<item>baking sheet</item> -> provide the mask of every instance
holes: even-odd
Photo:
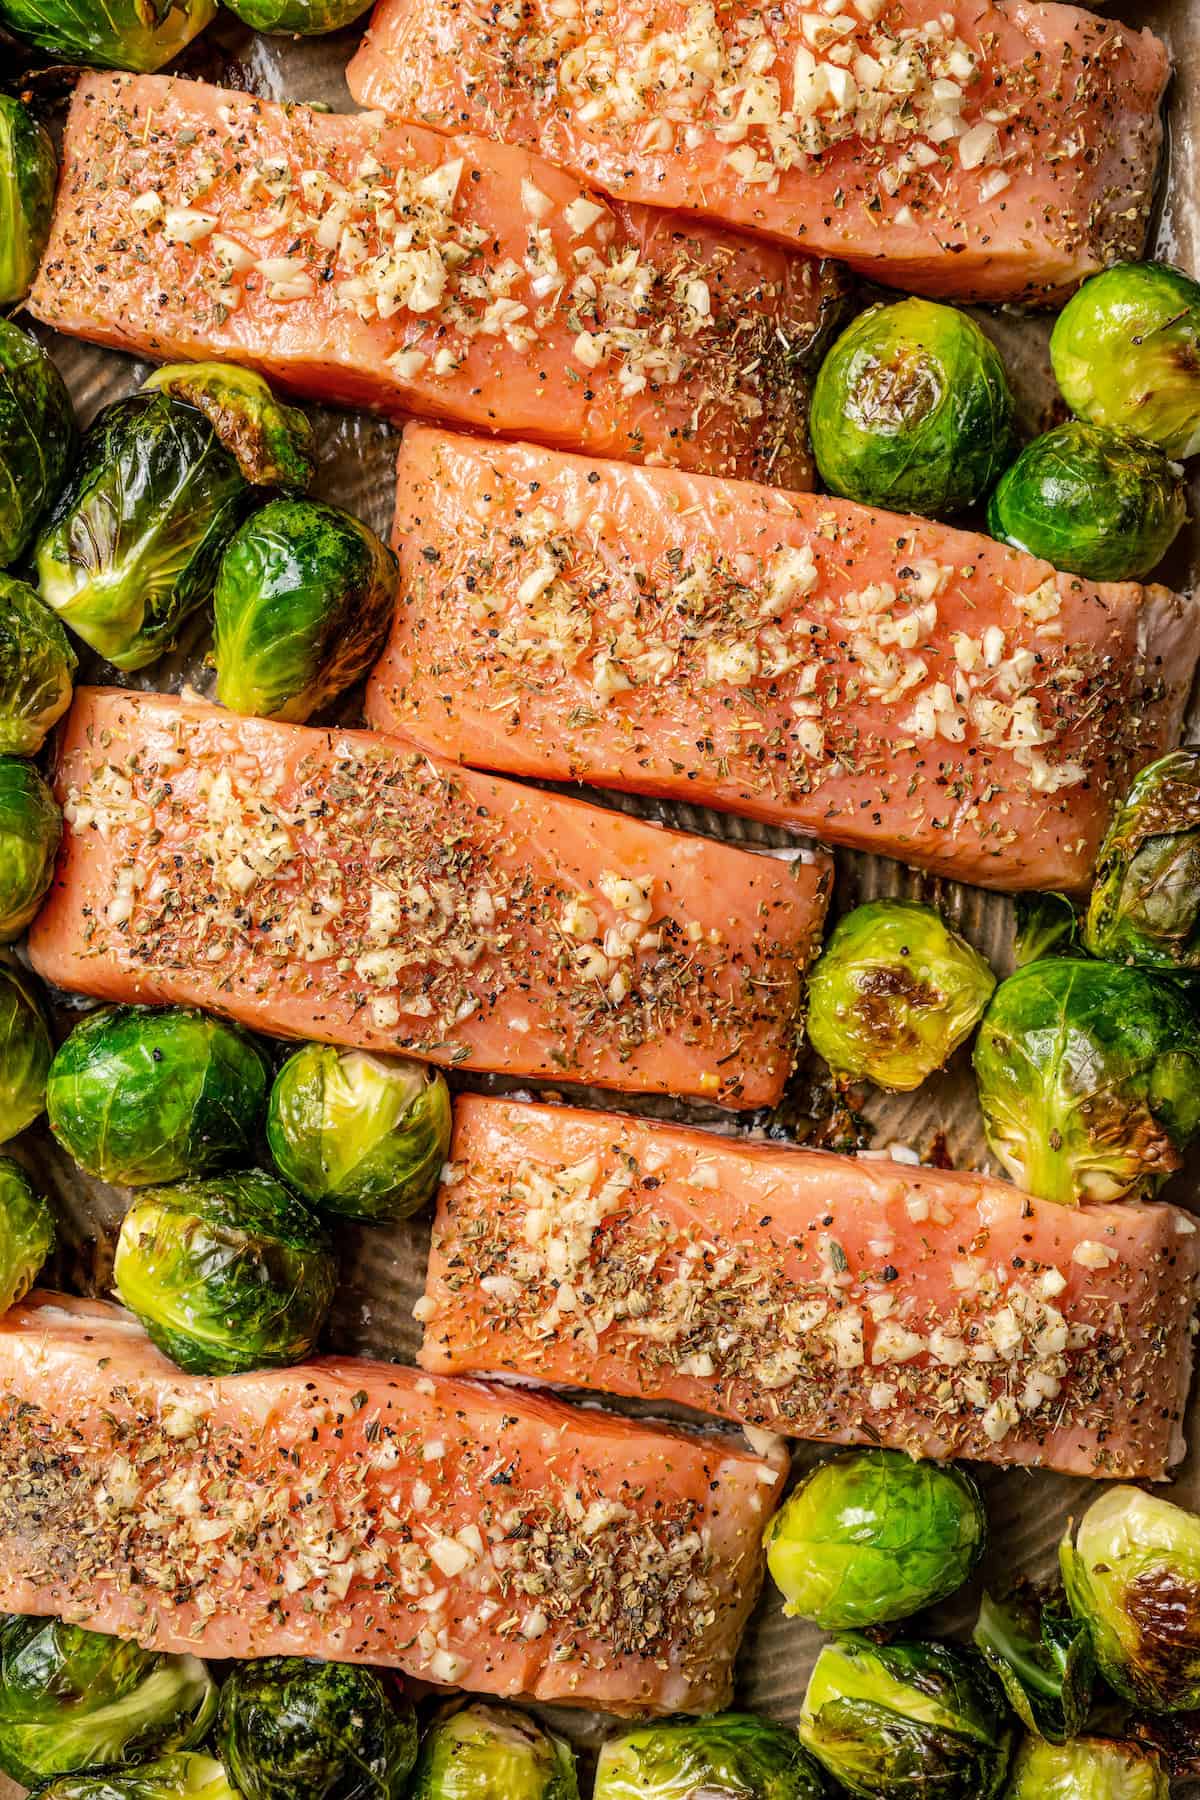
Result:
[[[343,1228],[339,1243],[343,1278],[323,1342],[331,1349],[410,1361],[420,1336],[410,1312],[423,1284],[429,1222],[422,1219],[387,1229]],[[981,1473],[992,1527],[990,1549],[976,1583],[919,1622],[935,1632],[962,1633],[973,1623],[980,1588],[990,1575],[999,1586],[1017,1570],[1048,1574],[1067,1519],[1098,1490],[1094,1482],[1039,1473],[988,1470]],[[225,16],[198,41],[180,64],[180,71],[275,98],[318,102],[337,111],[352,111],[342,72],[366,21],[325,39],[290,41],[257,37]],[[1200,7],[1192,0],[1160,0],[1159,5],[1111,9],[1164,35],[1173,53],[1177,71],[1169,99],[1169,144],[1164,199],[1156,231],[1158,253],[1196,273],[1200,178],[1195,165],[1200,123]],[[108,1288],[113,1244],[127,1195],[81,1176],[36,1127],[15,1146],[55,1196],[61,1221],[58,1285],[102,1295]],[[963,1053],[913,1095],[873,1096],[864,1107],[865,1128],[874,1147],[903,1143],[927,1155],[934,1146],[960,1167],[988,1166],[967,1055]],[[879,894],[932,899],[1002,974],[1011,966],[1013,908],[1008,899],[913,872],[880,858],[838,850],[835,912]],[[312,409],[322,458],[314,491],[356,512],[386,537],[390,528],[396,431],[376,420]],[[749,1632],[740,1667],[738,1701],[783,1721],[794,1722],[822,1634],[800,1621],[784,1619],[778,1599],[769,1586]],[[977,315],[1005,352],[1025,430],[1043,430],[1055,417],[1056,401],[1046,353],[1048,321],[1004,312]],[[68,381],[82,422],[141,384],[149,366],[39,330]],[[604,803],[630,808],[688,829],[767,847],[787,847],[789,834],[690,807],[599,795]],[[175,690],[186,684],[208,692],[206,627],[197,621],[190,638],[170,661],[133,678],[85,661],[80,678]],[[804,1135],[812,1095],[804,1079],[777,1119],[740,1120],[660,1100],[637,1109],[739,1131],[769,1128]],[[1193,1396],[1189,1422],[1193,1449],[1178,1475],[1172,1498],[1200,1511],[1200,1394]],[[1200,570],[1200,527],[1192,519],[1166,570],[1174,585],[1191,592]],[[600,1740],[608,1727],[600,1715],[561,1711],[554,1721],[585,1749]],[[1199,1156],[1170,1186],[1170,1199],[1200,1212]],[[512,1083],[457,1077],[459,1087],[495,1091]],[[823,1452],[805,1445],[796,1451],[796,1467],[806,1467]],[[1193,701],[1187,736],[1200,740],[1200,707]],[[59,1026],[69,1028],[72,1005],[59,1008]],[[0,1800],[22,1792],[0,1779]],[[1200,510],[1200,484],[1193,480],[1192,511]],[[601,1106],[605,1097],[593,1092],[582,1097]],[[1200,1796],[1200,1782],[1180,1792]]]

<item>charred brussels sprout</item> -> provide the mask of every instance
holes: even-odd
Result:
[[[215,0],[109,0],[104,6],[85,0],[0,0],[0,24],[26,43],[62,61],[146,73],[153,72],[178,55],[211,20],[216,12]]]
[[[1119,264],[1086,281],[1058,316],[1050,341],[1051,360],[1058,383],[1072,411],[1089,422],[1129,430],[1161,447],[1172,458],[1184,458],[1200,450],[1200,285],[1182,272],[1162,263]]]
[[[0,1314],[17,1303],[31,1290],[42,1266],[54,1247],[55,1235],[53,1216],[45,1200],[35,1192],[23,1168],[11,1158],[0,1156]]]
[[[54,1620],[11,1616],[0,1624],[0,1768],[28,1787],[52,1775],[138,1763],[165,1750],[184,1748],[203,1739],[216,1712],[216,1690],[203,1663],[193,1656],[170,1656]]]
[[[41,748],[47,733],[70,705],[77,662],[61,624],[26,583],[0,573],[0,754],[31,756]]]
[[[235,0],[229,9],[247,25],[260,32],[305,36],[322,34],[337,30],[359,17],[370,4],[372,0]]]
[[[94,1012],[76,1026],[56,1054],[49,1073],[46,1100],[49,1124],[56,1138],[80,1166],[101,1179],[133,1186],[169,1182],[251,1158],[266,1098],[268,1077],[265,1059],[253,1041],[237,1027],[194,1010],[115,1007]]]
[[[1073,904],[1066,895],[1055,892],[1017,895],[1015,906],[1016,925],[1014,949],[1014,964],[1019,968],[1047,956],[1070,954],[1078,949],[1079,919]]]
[[[113,1273],[120,1300],[140,1319],[154,1343],[186,1371],[195,1374],[230,1374],[295,1363],[311,1350],[331,1300],[337,1278],[328,1240],[313,1216],[282,1184],[258,1170],[147,1190],[138,1197],[122,1222]]]
[[[984,1549],[987,1521],[981,1497],[971,1478],[954,1467],[914,1461],[901,1452],[869,1449],[838,1456],[818,1466],[800,1483],[768,1525],[765,1538],[769,1571],[785,1597],[787,1615],[807,1618],[826,1630],[862,1628],[904,1618],[954,1591],[966,1579]]]
[[[273,1158],[282,1176],[321,1212],[370,1222],[403,1218],[418,1210],[432,1196],[449,1146],[452,1103],[442,1074],[415,1062],[312,1044],[293,1054],[276,1075],[269,1102],[267,1133]]]
[[[751,1800],[821,1800],[826,1788],[822,1777],[793,1730],[749,1714],[730,1714],[710,1718],[651,1724],[605,1742],[598,1761],[593,1800]]]
[[[223,1761],[243,1800],[394,1800],[402,1800],[417,1754],[418,1737],[415,1710],[396,1685],[367,1668],[289,1658],[273,1658],[235,1665],[221,1691],[218,1736]]]
[[[0,306],[21,301],[27,293],[47,241],[57,181],[57,160],[50,137],[26,105],[15,97],[0,95]]]
[[[835,928],[810,976],[808,1032],[813,1046],[840,1078],[868,1078],[888,1090],[911,1090],[942,1065],[976,1025],[996,984],[991,968],[965,940],[947,927],[935,909],[920,903],[889,899],[870,902],[851,911]]]
[[[68,1776],[38,1790],[37,1800],[242,1800],[221,1764],[209,1756],[196,1753],[181,1753],[126,1771],[115,1771],[98,1775]]]
[[[908,1642],[875,1645],[852,1633],[823,1648],[810,1679],[801,1714],[800,1739],[830,1774],[853,1794],[887,1800],[989,1800],[1001,1788],[1011,1755],[1013,1734],[1002,1694],[983,1663],[971,1653],[947,1644]]]
[[[1043,1598],[1028,1583],[1015,1588],[1000,1601],[984,1594],[973,1640],[1004,1689],[1010,1704],[1028,1730],[1052,1743],[1063,1744],[1083,1731],[1090,1714],[1095,1676],[1095,1664],[1087,1628],[1072,1615],[1061,1592]]]
[[[934,516],[963,511],[987,493],[1009,460],[1013,445],[1013,401],[1000,355],[972,318],[956,309],[920,298],[868,308],[837,340],[819,370],[813,392],[810,423],[815,459],[825,484],[833,493],[867,504]]]
[[[162,392],[202,412],[250,485],[300,492],[306,491],[315,473],[315,437],[311,423],[302,409],[282,403],[259,374],[234,364],[209,362],[167,365],[157,370],[144,382],[142,392]]]
[[[1056,568],[1101,581],[1116,581],[1145,576],[1159,562],[1175,538],[1187,515],[1182,473],[1158,448],[1128,433],[1073,420],[1031,442],[1003,476],[989,501],[988,528],[994,538],[1053,564]]]
[[[1038,1198],[1063,1204],[1115,1200],[1149,1193],[1181,1163],[1180,1152],[1200,1125],[1200,1023],[1176,986],[1141,970],[1070,958],[1049,958],[1020,969],[999,986],[983,1020],[974,1048],[974,1065],[988,1145],[1016,1183]]]
[[[1073,1614],[1087,1625],[1100,1672],[1121,1697],[1156,1712],[1179,1712],[1200,1708],[1200,1517],[1140,1489],[1120,1485],[1094,1501],[1060,1546],[1060,1565]]]
[[[70,398],[56,366],[34,337],[0,318],[0,568],[9,566],[26,552],[45,509],[61,489],[75,446],[75,424]]]
[[[23,1130],[44,1110],[47,1074],[53,1054],[48,1031],[40,1009],[24,979],[10,968],[0,965],[0,1142],[6,1142]]]
[[[397,578],[396,557],[365,524],[339,508],[304,499],[277,499],[258,511],[239,529],[222,558],[214,595],[215,645],[218,699],[234,711],[303,723],[366,673],[378,655],[391,618]]]
[[[578,1800],[578,1788],[573,1754],[566,1742],[541,1728],[532,1718],[514,1708],[475,1702],[449,1712],[437,1719],[424,1737],[409,1800]]]
[[[0,756],[0,942],[9,942],[18,937],[36,913],[52,879],[62,828],[61,814],[43,778],[31,764],[19,758]]]
[[[1085,946],[1094,956],[1145,966],[1189,971],[1200,968],[1200,751],[1181,749],[1160,758],[1141,772],[1113,819],[1099,854],[1084,936]]]
[[[1004,1800],[1169,1800],[1170,1783],[1156,1756],[1139,1746],[1098,1738],[1079,1737],[1061,1747],[1033,1738],[1024,1742],[1015,1760]]]

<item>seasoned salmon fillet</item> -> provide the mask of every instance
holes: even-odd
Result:
[[[433,1379],[400,1365],[327,1357],[297,1368],[215,1379],[185,1375],[159,1354],[130,1315],[114,1306],[38,1292],[0,1320],[0,1606],[13,1613],[55,1615],[155,1647],[219,1658],[291,1654],[395,1667],[414,1677],[489,1694],[593,1705],[614,1712],[713,1711],[730,1699],[732,1660],[761,1582],[761,1533],[783,1481],[783,1457],[752,1454],[734,1437],[694,1434],[476,1383]]]
[[[837,282],[813,260],[678,215],[606,201],[528,151],[384,122],[382,116],[333,116],[173,78],[95,75],[82,79],[71,106],[52,235],[29,303],[34,315],[63,332],[161,360],[216,357],[250,365],[297,394],[401,417],[415,413],[593,452],[810,486],[805,367],[836,297]]]
[[[373,732],[312,729],[234,715],[205,703],[113,689],[79,689],[59,741],[55,783],[66,821],[55,880],[28,939],[37,972],[63,987],[113,1001],[194,1003],[265,1032],[414,1055],[441,1064],[707,1098],[735,1108],[778,1100],[793,1057],[805,967],[820,934],[831,877],[825,853],[789,861],[662,829],[618,813],[454,768]]]
[[[426,1292],[416,1308],[425,1328],[421,1365],[436,1372],[497,1372],[658,1401],[670,1400],[784,1434],[847,1443],[883,1443],[920,1456],[1033,1466],[1095,1477],[1163,1479],[1185,1452],[1181,1426],[1192,1366],[1191,1327],[1200,1288],[1200,1230],[1190,1216],[1162,1203],[1066,1208],[1038,1202],[991,1178],[743,1141],[604,1113],[467,1096],[458,1099],[452,1148],[440,1195]]]
[[[368,719],[443,756],[557,782],[582,780],[734,810],[993,888],[1078,889],[1087,884],[1108,817],[1136,767],[1175,742],[1199,643],[1195,610],[1161,588],[1090,582],[973,533],[834,500],[657,469],[640,469],[409,427],[399,455],[394,541],[403,568],[393,635],[368,687]]]
[[[1143,251],[1162,136],[1159,109],[1170,67],[1160,40],[1077,7],[1013,0],[803,0],[520,0],[378,0],[370,30],[347,73],[357,101],[443,131],[476,130],[537,150],[616,196],[696,211],[823,256],[836,256],[882,282],[939,298],[1048,302],[1103,265]]]

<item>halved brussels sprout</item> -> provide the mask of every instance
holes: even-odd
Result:
[[[34,917],[51,882],[62,829],[62,816],[44,779],[30,763],[17,757],[0,756],[0,942],[9,942],[18,937]]]
[[[1155,1755],[1136,1745],[1093,1737],[1080,1737],[1059,1747],[1032,1737],[1023,1744],[1014,1763],[1006,1800],[1169,1800],[1170,1783]]]
[[[1200,1126],[1200,1024],[1184,996],[1173,984],[1139,969],[1064,957],[1044,959],[1019,970],[998,987],[982,1023],[974,1049],[974,1067],[988,1145],[1017,1184],[1038,1198],[1063,1204],[1114,1200],[1151,1193],[1181,1162],[1180,1152]]]
[[[132,1770],[96,1775],[67,1776],[38,1791],[37,1800],[242,1800],[220,1763],[207,1755],[195,1753],[183,1753],[161,1759]]]
[[[293,1658],[273,1658],[236,1664],[221,1689],[218,1736],[223,1761],[244,1800],[400,1800],[417,1757],[418,1735],[415,1710],[396,1683],[367,1668]]]
[[[392,617],[398,568],[394,555],[366,525],[341,509],[306,499],[276,499],[257,512],[237,531],[222,559],[214,591],[215,657],[218,699],[234,711],[302,723],[363,676],[377,658]]]
[[[912,1090],[943,1064],[976,1026],[996,983],[988,963],[927,904],[883,898],[855,908],[837,924],[810,975],[808,1033],[812,1045],[840,1078],[868,1078],[888,1090]]]
[[[229,9],[245,24],[260,32],[305,36],[322,34],[338,30],[360,16],[370,4],[372,0],[235,0]]]
[[[438,1071],[410,1060],[310,1043],[287,1060],[277,1074],[270,1097],[266,1132],[274,1160],[283,1178],[323,1213],[370,1222],[390,1221],[409,1216],[425,1204],[434,1192],[450,1141],[451,1103],[446,1081]]]
[[[430,1727],[423,1741],[409,1800],[510,1800],[579,1800],[574,1755],[565,1741],[540,1727],[531,1717],[511,1707],[474,1702],[442,1714]]]
[[[0,964],[0,1142],[6,1142],[27,1127],[44,1110],[46,1081],[52,1055],[49,1033],[31,985],[12,968]]]
[[[1028,1730],[1054,1744],[1063,1744],[1083,1731],[1091,1713],[1095,1666],[1087,1627],[1074,1617],[1060,1591],[1043,1596],[1028,1583],[1016,1585],[1002,1600],[984,1594],[973,1640],[1005,1690],[1010,1704]]]
[[[1074,904],[1066,895],[1056,892],[1016,895],[1015,920],[1014,966],[1018,968],[1047,956],[1070,954],[1078,949],[1079,921]]]
[[[29,1292],[56,1241],[53,1216],[44,1198],[36,1193],[24,1169],[10,1157],[0,1157],[0,1313],[7,1311]]]
[[[46,734],[70,705],[77,660],[61,624],[26,583],[0,573],[0,754],[31,756],[42,747]]]
[[[27,106],[15,97],[0,94],[0,305],[10,305],[23,299],[29,289],[48,238],[57,180],[57,160],[51,138]]]
[[[1150,967],[1184,970],[1200,969],[1200,752],[1182,748],[1158,759],[1141,772],[1113,818],[1100,851],[1084,932],[1085,947],[1095,956]]]
[[[899,1451],[863,1450],[836,1456],[815,1468],[802,1480],[766,1527],[765,1540],[769,1571],[785,1598],[787,1615],[807,1618],[827,1631],[867,1627],[904,1618],[951,1593],[965,1581],[984,1550],[987,1514],[972,1478],[955,1467],[915,1461]]]
[[[1120,1696],[1155,1711],[1170,1713],[1200,1708],[1200,1516],[1132,1486],[1118,1486],[1101,1495],[1069,1530],[1059,1549],[1062,1574],[1073,1614],[1087,1625],[1100,1672]]]
[[[279,1182],[259,1170],[145,1190],[129,1209],[122,1224],[113,1265],[118,1297],[140,1320],[154,1343],[182,1368],[196,1375],[230,1374],[296,1363],[312,1349],[336,1287],[336,1268],[325,1233],[306,1207]]]
[[[143,384],[142,392],[160,391],[197,409],[206,417],[223,446],[236,460],[244,478],[251,485],[298,492],[307,491],[316,469],[315,433],[306,412],[279,400],[262,376],[238,365],[216,362],[167,364],[152,373]]]
[[[998,350],[965,312],[921,298],[870,307],[840,335],[819,370],[812,396],[810,426],[815,458],[824,483],[833,493],[864,503],[937,517],[969,508],[988,491],[1012,455],[1014,404]]]
[[[146,73],[154,72],[179,54],[216,14],[215,0],[108,0],[102,7],[91,0],[0,0],[0,23],[20,39],[62,61]]]
[[[265,1058],[252,1039],[238,1027],[195,1010],[116,1007],[94,1012],[77,1025],[59,1049],[50,1068],[46,1097],[49,1127],[79,1166],[103,1180],[134,1186],[168,1182],[250,1159],[267,1095],[268,1073]]]
[[[988,530],[994,538],[1051,563],[1054,567],[1100,581],[1119,581],[1148,575],[1166,553],[1186,518],[1186,499],[1181,470],[1158,448],[1126,432],[1072,420],[1032,441],[1001,478],[988,505]]]
[[[592,1800],[739,1800],[821,1800],[826,1788],[820,1770],[802,1747],[795,1730],[750,1714],[730,1713],[709,1718],[653,1723],[608,1740],[600,1751]]]
[[[1184,458],[1200,450],[1200,284],[1165,263],[1118,264],[1086,281],[1059,314],[1050,341],[1051,361],[1060,387],[1073,413],[1092,423],[1125,429],[1160,446],[1172,458]]]
[[[60,490],[75,447],[76,437],[74,415],[67,389],[54,363],[34,337],[0,318],[0,567],[7,567],[21,557],[32,540],[43,512]]]
[[[0,1767],[27,1787],[53,1775],[138,1763],[165,1750],[187,1747],[203,1739],[216,1713],[217,1691],[203,1663],[193,1656],[168,1655],[52,1619],[9,1617],[0,1624]]]

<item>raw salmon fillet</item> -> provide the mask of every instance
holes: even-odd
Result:
[[[286,1653],[395,1667],[414,1677],[491,1694],[592,1705],[616,1712],[715,1711],[730,1699],[732,1659],[761,1583],[761,1532],[782,1484],[784,1459],[751,1454],[733,1437],[691,1434],[477,1383],[432,1379],[400,1365],[327,1357],[297,1368],[213,1380],[185,1375],[158,1353],[129,1314],[114,1306],[41,1292],[0,1320],[0,1605],[15,1614],[52,1614],[158,1648],[236,1659]]]
[[[400,449],[394,539],[403,570],[393,636],[368,688],[368,718],[444,756],[522,775],[599,784],[713,805],[901,859],[974,884],[1006,889],[1078,889],[1086,884],[1112,807],[1137,767],[1175,742],[1198,648],[1195,609],[1161,588],[1089,582],[976,534],[838,501],[657,469],[640,469],[409,427]]]
[[[700,212],[823,256],[835,256],[887,284],[936,297],[1049,302],[1107,263],[1143,252],[1162,135],[1158,110],[1170,69],[1159,39],[1070,5],[984,0],[775,0],[526,0],[502,7],[490,0],[378,0],[370,30],[347,73],[356,100],[443,131],[476,130],[533,148],[616,196]]]
[[[1191,1326],[1200,1289],[1200,1231],[1190,1216],[1162,1203],[1066,1208],[1033,1201],[1007,1184],[979,1176],[744,1141],[602,1113],[465,1096],[458,1100],[451,1158],[441,1191],[425,1295],[416,1308],[426,1332],[420,1360],[427,1370],[497,1372],[658,1401],[670,1400],[782,1434],[847,1443],[883,1443],[926,1458],[962,1457],[1098,1477],[1163,1479],[1185,1452],[1181,1426],[1191,1372]]]
[[[816,262],[687,218],[594,197],[573,178],[523,150],[386,123],[381,116],[331,116],[173,78],[95,75],[82,79],[71,106],[54,227],[29,308],[59,331],[159,359],[218,357],[251,365],[295,393],[399,417],[415,413],[602,453],[811,486],[805,372],[838,286]]]
[[[59,741],[55,782],[66,824],[54,883],[28,938],[32,963],[48,981],[112,1001],[195,1003],[269,1033],[409,1053],[442,1064],[708,1098],[735,1108],[775,1102],[793,1061],[804,970],[821,929],[831,877],[825,854],[789,861],[662,829],[621,814],[455,768],[372,732],[321,730],[240,717],[207,704],[118,689],[79,689]]]

